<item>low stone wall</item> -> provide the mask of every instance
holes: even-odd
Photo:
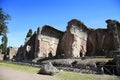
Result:
[[[91,74],[105,74],[114,75],[118,75],[119,77],[120,66],[119,59],[116,58],[112,60],[107,61],[105,60],[101,60],[103,61],[99,60],[85,59],[79,58],[81,59],[51,59],[45,58],[47,59],[41,59],[36,61],[38,62],[33,62],[29,61],[25,62],[26,61],[22,62],[14,62],[12,63],[18,64],[31,66],[35,67],[39,67],[40,68],[42,64],[49,62],[50,62],[56,67],[60,70],[64,70],[77,72]]]
[[[0,60],[4,60],[4,54],[1,54],[0,52]]]
[[[84,73],[95,74],[101,73],[99,69],[98,71],[98,66],[95,64],[100,61],[94,61],[87,59],[84,60],[80,59],[53,59],[55,60],[50,60],[42,61],[42,63],[46,62],[50,62],[56,67],[61,70],[61,69],[64,70],[78,72]]]

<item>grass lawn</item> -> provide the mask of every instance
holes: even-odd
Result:
[[[9,63],[10,62],[0,62],[0,66],[10,68],[16,70],[28,72],[32,73],[36,73],[41,69],[39,68],[28,66],[21,65]]]
[[[62,71],[53,76],[54,77],[56,77],[61,80],[120,80],[120,78],[116,77],[118,76],[106,75],[102,75],[88,74],[77,73],[68,71]],[[26,72],[33,73],[37,73],[40,69],[41,68],[29,67],[31,66],[26,66],[15,64],[14,64],[7,62],[0,62],[0,66],[13,69],[16,70],[25,71]]]
[[[110,75],[102,75],[90,74],[76,73],[74,72],[65,71],[61,72],[55,75],[56,76],[60,78],[62,80],[120,80],[120,78],[116,76]]]
[[[64,72],[61,72],[55,75],[61,78],[63,80],[95,80],[92,76],[88,76],[88,74],[86,75],[81,74],[83,73],[78,73],[66,71],[62,71]]]

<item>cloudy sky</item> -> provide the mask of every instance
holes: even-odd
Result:
[[[8,46],[19,46],[24,44],[24,40],[27,33],[30,28],[31,30],[32,28],[33,32],[37,30],[38,27],[42,27],[43,25],[48,24],[52,26],[57,29],[64,31],[66,30],[67,22],[71,20],[72,19],[78,19],[82,21],[85,25],[91,28],[106,28],[106,25],[105,20],[108,19],[114,19],[120,21],[120,0],[0,0],[0,7],[2,7],[4,12],[8,13],[11,17],[11,21],[9,21],[8,28],[9,29],[8,36],[9,41],[8,42]]]

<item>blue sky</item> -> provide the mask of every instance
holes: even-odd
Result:
[[[71,20],[71,19],[75,19],[75,18],[80,20],[87,26],[91,28],[106,28],[106,25],[105,20],[108,19],[114,19],[120,21],[120,0],[0,0],[0,7],[2,7],[4,11],[4,12],[8,13],[11,17],[11,21],[9,21],[8,28],[9,29],[8,36],[9,41],[8,42],[8,46],[19,46],[24,44],[24,40],[27,33],[30,28],[34,31],[36,31],[38,27],[42,27],[43,25],[48,24],[56,28],[57,29],[64,31],[66,30],[67,22]]]

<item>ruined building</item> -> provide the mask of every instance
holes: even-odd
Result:
[[[16,56],[18,49],[17,47],[8,47],[7,52],[9,54],[7,54],[9,58],[10,59],[11,59]]]
[[[27,39],[21,51],[23,52],[19,53],[19,52],[17,53],[23,56],[23,59],[30,60],[37,58],[53,57],[57,57],[58,59],[61,55],[62,56],[65,58],[71,58],[75,57],[75,58],[87,56],[112,56],[116,54],[112,54],[111,51],[118,50],[116,47],[117,46],[119,47],[120,33],[120,24],[118,21],[112,20],[106,20],[107,26],[107,28],[103,29],[100,28],[96,29],[91,29],[89,28],[80,21],[76,19],[72,19],[72,20],[68,22],[67,28],[65,32],[63,32],[52,27],[48,25],[44,25],[43,27],[39,27],[31,37]],[[115,39],[114,37],[116,37],[113,35],[117,33],[113,31],[113,27],[116,26],[117,30],[118,37]],[[117,40],[118,44],[117,42],[116,44],[116,40]],[[115,22],[114,24],[112,23]],[[115,45],[117,44],[119,45]]]
[[[37,29],[37,30],[29,40],[25,43],[24,50],[24,55],[25,59],[32,59],[36,58],[40,57],[38,58],[52,57],[56,56],[56,54],[58,47],[59,41],[62,37],[64,33],[63,32],[56,29],[48,25],[46,25],[42,27]]]
[[[67,29],[62,38],[60,45],[60,54],[64,54],[65,59],[66,58],[79,57],[84,57],[86,52],[87,52],[87,41],[88,33],[89,29],[81,22],[77,20],[74,19],[69,22],[68,23]]]
[[[120,23],[118,21],[112,20],[106,20],[107,26],[107,27],[108,28],[104,29],[99,28],[94,30],[95,29],[90,29],[88,33],[88,41],[87,46],[88,44],[87,51],[88,55],[93,56],[105,56],[112,57],[116,55],[117,54],[113,54],[110,52],[117,50],[118,50],[119,46],[118,45],[119,45],[120,37]],[[116,25],[117,31],[118,32],[114,32],[114,28]],[[118,39],[117,41],[114,35],[116,35],[117,33],[117,37]],[[116,46],[117,43],[117,47]]]

